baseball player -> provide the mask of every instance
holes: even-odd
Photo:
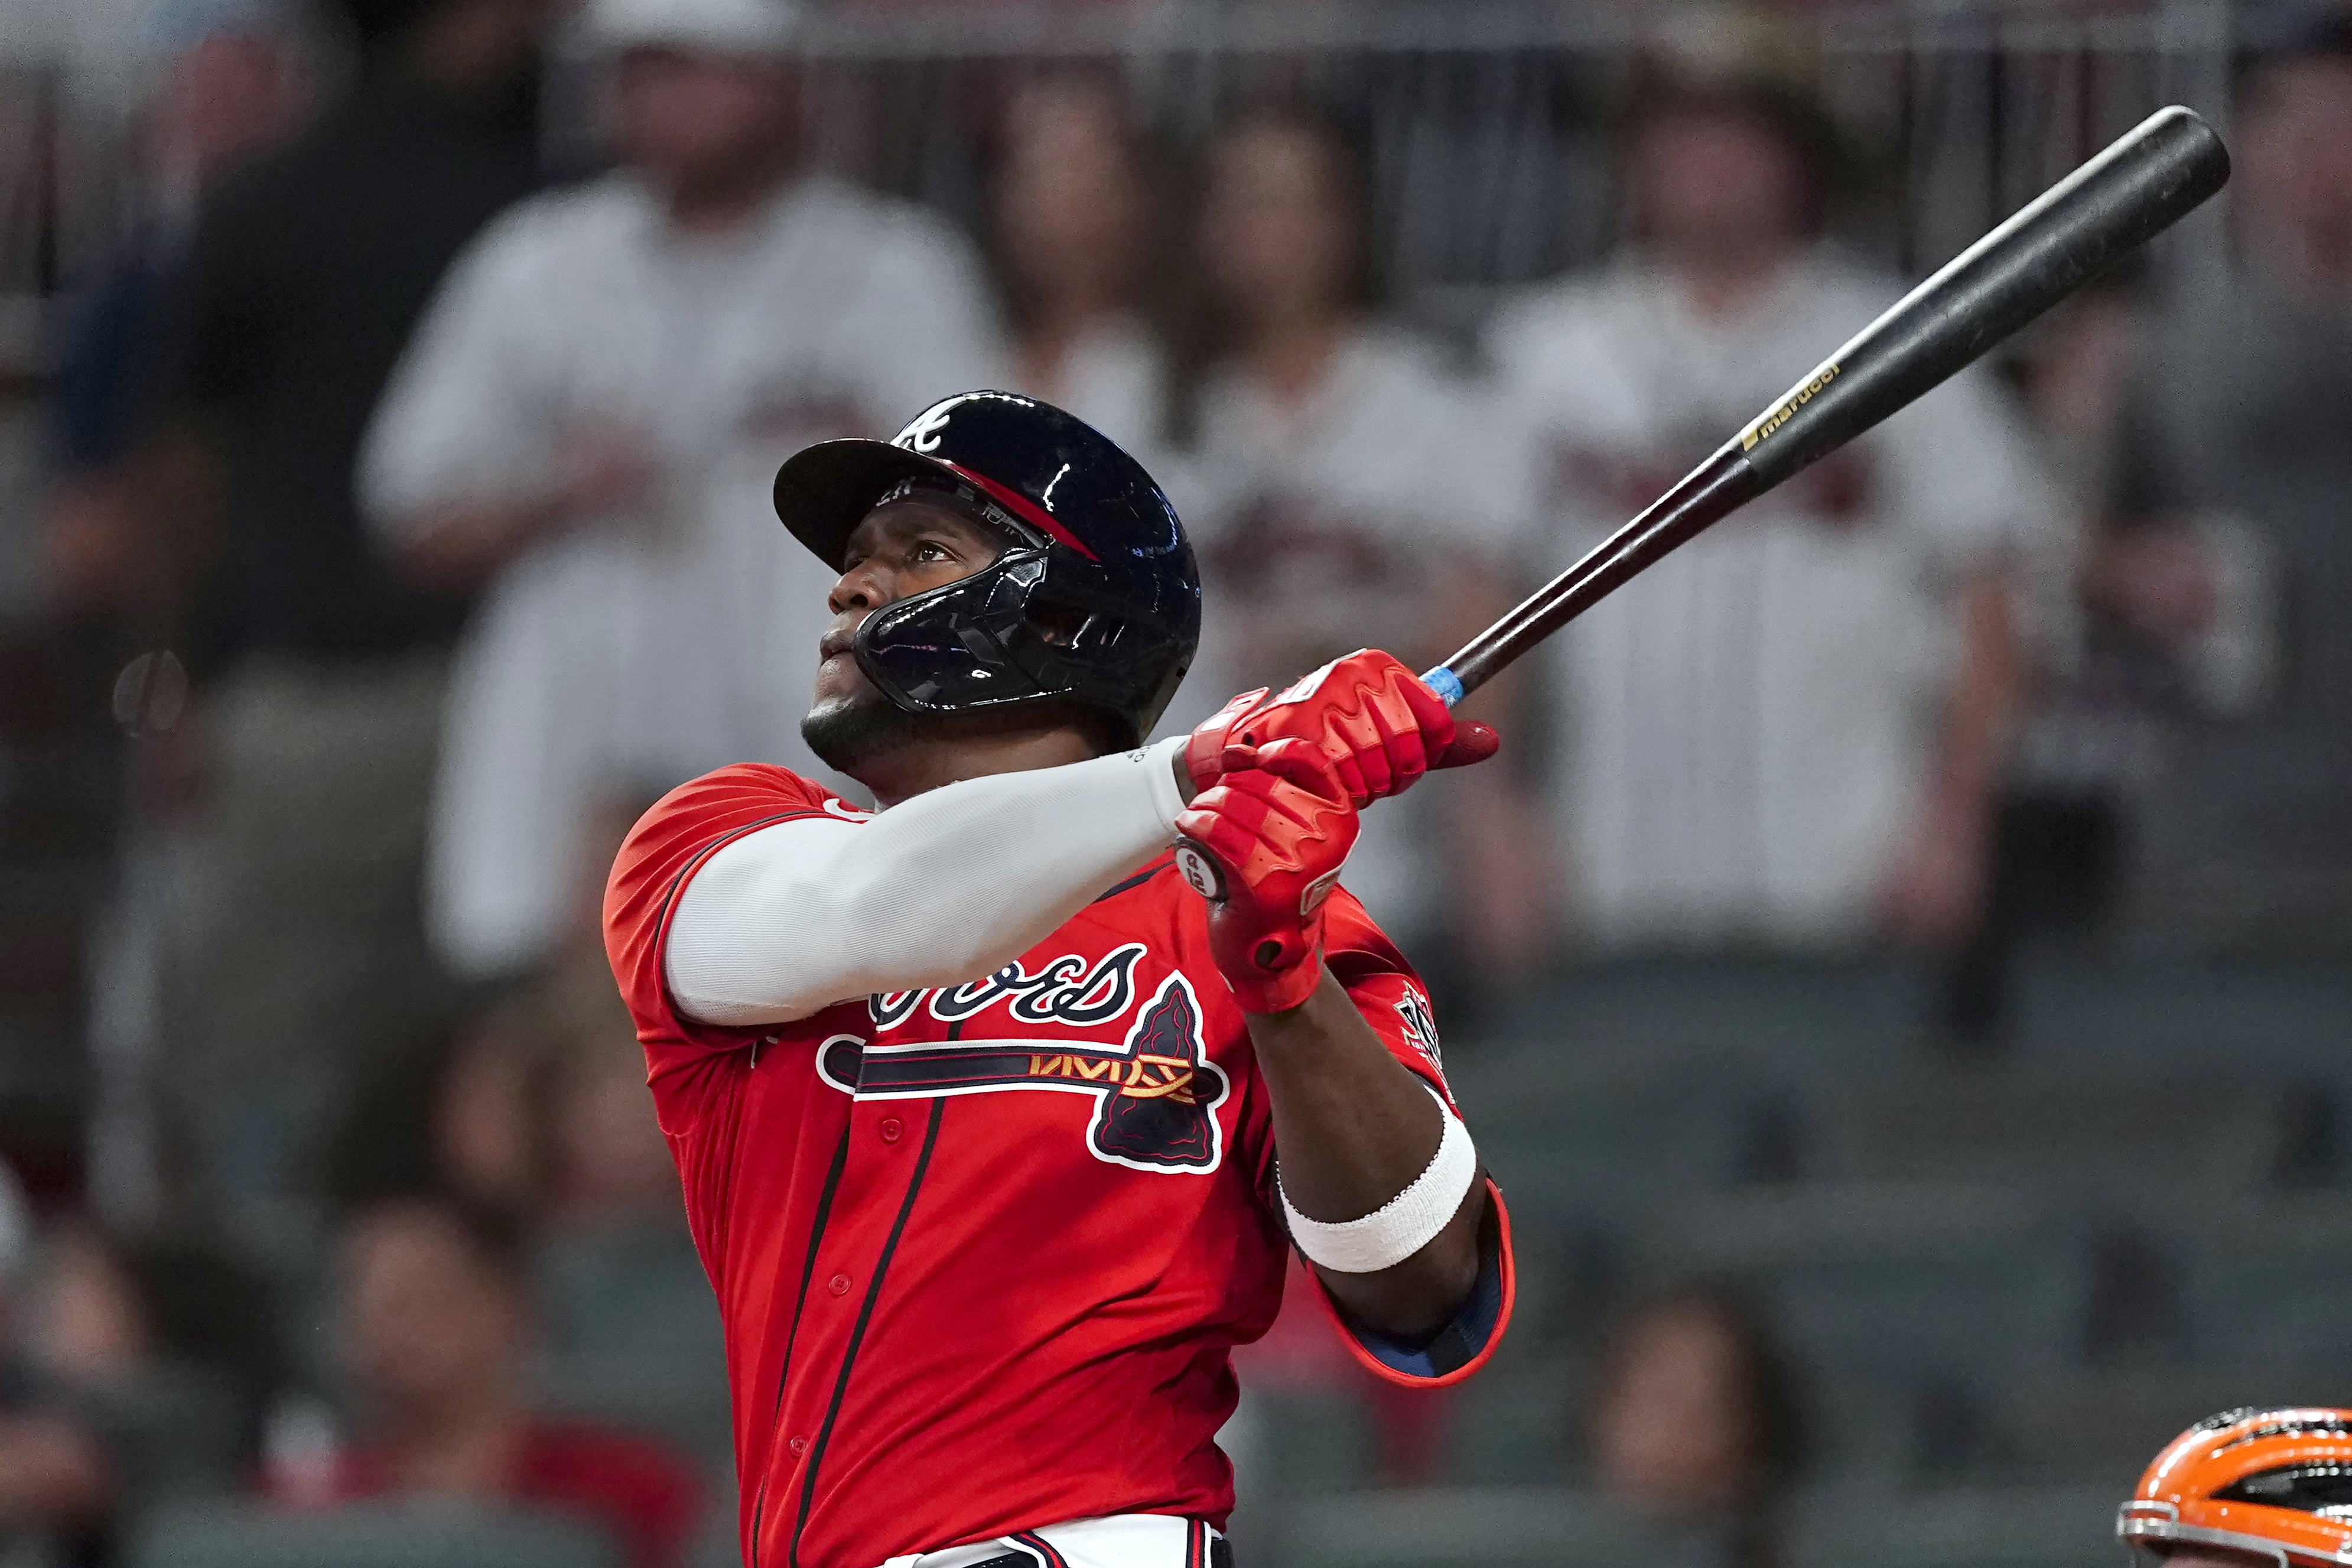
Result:
[[[2173,1440],[2153,1459],[2131,1499],[2119,1510],[2117,1534],[2139,1561],[2183,1568],[2330,1568],[2352,1561],[2352,1525],[2345,1516],[2352,1505],[2352,1411],[2337,1408],[2240,1408],[2207,1417]]]
[[[873,815],[782,767],[739,764],[679,787],[636,825],[615,864],[604,907],[609,955],[638,1027],[730,1346],[746,1560],[756,1567],[1191,1568],[1222,1561],[1232,1472],[1213,1441],[1237,1397],[1228,1352],[1264,1331],[1278,1307],[1287,1244],[1298,1247],[1352,1351],[1380,1375],[1426,1387],[1459,1381],[1486,1361],[1508,1318],[1513,1277],[1505,1214],[1446,1092],[1430,1005],[1412,967],[1336,882],[1365,804],[1406,789],[1425,769],[1491,755],[1493,732],[1452,718],[1394,658],[1360,651],[1282,691],[1241,696],[1190,735],[1134,750],[1170,700],[1198,641],[1199,579],[1181,525],[1143,468],[1088,426],[1030,398],[982,391],[934,405],[889,442],[827,441],[787,461],[773,491],[785,527],[837,574],[804,737],[814,752],[874,792]]]

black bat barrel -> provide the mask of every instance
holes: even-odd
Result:
[[[1872,322],[1657,501],[1422,679],[1451,705],[1556,630],[1711,524],[1916,400],[2217,192],[2229,178],[2229,155],[2210,128],[2191,110],[2176,105],[2158,111],[1980,239]]]
[[[1738,442],[1763,489],[1769,489],[1916,399],[2213,195],[2227,181],[2231,163],[2220,139],[2200,117],[2185,107],[2160,110],[1979,240],[1846,343],[1738,436]]]

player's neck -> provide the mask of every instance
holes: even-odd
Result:
[[[961,780],[1071,763],[1090,759],[1097,752],[1076,728],[1056,726],[1044,729],[1009,731],[990,735],[914,739],[860,763],[856,777],[874,793],[877,807],[885,809],[914,796]]]

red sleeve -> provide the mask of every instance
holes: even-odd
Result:
[[[1425,1346],[1399,1345],[1347,1323],[1313,1269],[1317,1297],[1351,1352],[1370,1371],[1390,1382],[1423,1389],[1448,1385],[1467,1379],[1487,1362],[1506,1330],[1515,1300],[1516,1279],[1508,1215],[1496,1184],[1482,1175],[1491,1204],[1491,1220],[1481,1240],[1482,1267],[1471,1298],[1456,1319]],[[1427,993],[1409,963],[1353,897],[1339,889],[1331,895],[1326,923],[1326,963],[1393,1056],[1437,1091],[1459,1115],[1443,1072],[1441,1045]]]
[[[650,1058],[667,1045],[730,1048],[743,1044],[761,1031],[701,1025],[677,1013],[664,981],[664,945],[678,896],[692,875],[718,847],[750,831],[804,816],[865,815],[818,785],[782,767],[740,763],[705,775],[670,792],[636,823],[623,844],[607,884],[603,914],[607,958]]]

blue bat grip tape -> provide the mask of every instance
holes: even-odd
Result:
[[[1465,697],[1465,690],[1461,681],[1448,667],[1437,667],[1423,675],[1422,681],[1435,692],[1449,708],[1457,705]]]

